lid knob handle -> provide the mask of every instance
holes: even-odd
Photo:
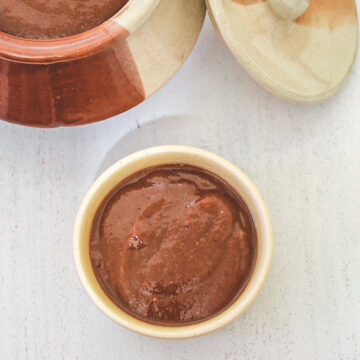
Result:
[[[309,6],[311,0],[268,0],[269,5],[276,14],[283,19],[288,20],[294,20],[305,12]]]

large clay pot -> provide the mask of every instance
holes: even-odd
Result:
[[[102,120],[125,111],[140,103],[154,92],[173,76],[189,54],[197,39],[203,23],[205,12],[203,0],[131,0],[115,16],[96,28],[81,34],[60,39],[48,40],[23,39],[0,32],[0,118],[7,121],[29,126],[46,127],[77,125]]]

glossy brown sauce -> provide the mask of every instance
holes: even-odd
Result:
[[[0,30],[9,34],[24,38],[41,39],[49,39],[65,37],[81,33],[91,29],[99,25],[107,20],[117,13],[129,0],[27,0],[0,0]]]
[[[90,255],[95,275],[107,295],[121,308],[130,314],[145,321],[167,325],[177,325],[202,321],[215,315],[227,308],[239,295],[246,285],[253,268],[256,256],[256,231],[250,212],[242,199],[224,182],[215,176],[203,170],[188,166],[169,165],[147,169],[135,174],[124,181],[112,192],[98,210],[93,225],[90,243]]]

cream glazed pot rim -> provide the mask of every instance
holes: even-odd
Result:
[[[115,22],[120,26],[124,28],[131,34],[135,32],[148,18],[152,13],[157,6],[161,0],[129,0],[125,7],[118,12],[111,20]]]
[[[264,284],[270,268],[273,254],[273,233],[271,221],[267,208],[260,194],[252,182],[238,167],[221,157],[205,150],[193,147],[176,145],[168,145],[145,149],[132,154],[118,161],[105,171],[93,184],[85,196],[78,211],[75,222],[73,237],[73,252],[76,268],[81,282],[89,296],[102,311],[115,322],[130,330],[143,335],[165,339],[180,339],[191,338],[210,333],[223,327],[241,315],[254,301]],[[246,287],[237,300],[224,311],[216,316],[199,323],[181,326],[163,326],[151,324],[137,319],[123,311],[108,298],[98,282],[92,269],[89,252],[89,240],[92,222],[98,208],[104,199],[115,186],[124,179],[142,169],[167,164],[183,164],[196,166],[209,171],[220,177],[242,196],[252,214],[257,230],[257,257],[253,273]]]

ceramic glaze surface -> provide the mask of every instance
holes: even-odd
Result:
[[[262,85],[272,92],[286,99],[301,102],[314,102],[322,100],[332,95],[343,83],[351,68],[357,51],[358,29],[356,5],[354,0],[311,0],[310,5],[303,15],[293,21],[282,19],[273,12],[268,3],[262,0],[207,0],[213,22],[232,53],[251,75]]]
[[[150,96],[170,79],[184,62],[191,51],[201,30],[205,14],[205,6],[201,0],[174,0],[170,2],[162,0],[146,22],[130,36],[126,28],[119,28],[119,24],[105,22],[101,39],[105,37],[109,44],[94,54],[89,50],[89,54],[80,58],[46,64],[28,64],[0,59],[0,119],[23,125],[45,127],[79,125],[102,120],[123,112],[135,106]],[[48,43],[52,45],[64,43],[65,51],[70,51],[66,46],[67,39],[65,38]],[[98,28],[79,36],[91,37]],[[70,52],[69,56],[75,56]],[[55,51],[61,52],[60,48]]]
[[[0,104],[0,118],[9,120],[25,125],[48,127],[83,124],[110,117],[126,110],[138,104],[145,99],[144,88],[136,65],[126,40],[116,39],[113,47],[99,54],[70,62],[65,62],[48,65],[33,65],[23,64],[0,60],[0,93],[2,97]]]

